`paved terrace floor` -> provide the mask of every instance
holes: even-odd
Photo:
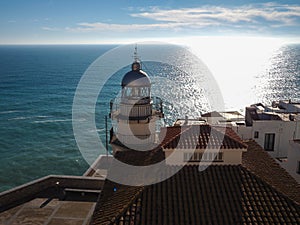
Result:
[[[48,203],[45,207],[41,208],[40,207],[47,199],[42,198],[38,198],[31,201],[6,211],[0,213],[0,225],[84,225],[89,224],[96,204],[95,202],[64,201],[60,201],[56,199],[54,199]],[[109,164],[113,157],[101,155],[95,162],[93,166],[89,169],[86,172],[83,176],[105,178],[106,174],[103,174],[103,169],[107,170]],[[93,168],[98,168],[96,171],[92,169]]]
[[[88,224],[95,207],[95,203],[85,202],[59,201],[54,199],[48,204],[44,207],[40,209],[40,205],[48,199],[36,199],[27,203],[11,209],[7,211],[0,213],[0,225],[27,225],[31,224],[38,225],[84,225]]]

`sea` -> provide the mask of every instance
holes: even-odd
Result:
[[[82,77],[93,62],[99,57],[117,46],[111,45],[16,45],[12,46],[0,46],[0,191],[4,191],[33,180],[50,174],[65,175],[82,175],[89,167],[77,145],[72,126],[72,109],[75,92]],[[288,99],[295,101],[300,101],[300,45],[296,44],[282,46],[272,53],[264,69],[250,77],[242,77],[239,86],[248,85],[246,89],[252,92],[253,99],[248,98],[236,106],[234,98],[223,93],[225,104],[225,109],[231,109],[232,104],[237,110],[244,108],[249,102],[258,101],[269,105],[273,100]],[[171,125],[176,119],[187,115],[195,118],[212,109],[208,105],[202,89],[196,86],[192,75],[171,65],[151,61],[143,64],[143,68],[154,81],[152,87],[155,94],[163,99],[165,116],[164,125]],[[104,86],[99,95],[95,109],[96,114],[95,120],[99,137],[105,144],[105,118],[109,113],[109,102],[118,95],[122,77],[130,68],[130,64],[125,66],[111,76]],[[98,149],[101,154],[106,154],[106,148]],[[248,78],[254,81],[250,85],[246,83]],[[161,82],[157,77],[165,78],[166,82]],[[110,120],[107,126],[111,126]],[[175,102],[169,99],[175,99]]]

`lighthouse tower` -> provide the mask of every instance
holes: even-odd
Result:
[[[160,98],[154,97],[151,96],[151,82],[149,77],[142,69],[137,53],[137,47],[135,47],[134,57],[134,61],[131,66],[131,70],[124,75],[121,84],[122,89],[120,98],[112,100],[110,116],[114,125],[111,131],[111,142],[114,154],[118,151],[125,151],[129,149],[140,150],[150,150],[155,144],[157,139],[156,134],[158,121],[163,117],[162,102]]]

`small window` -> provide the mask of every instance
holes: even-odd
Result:
[[[189,161],[192,156],[192,153],[184,153],[184,161],[187,162]]]
[[[275,134],[273,133],[266,133],[265,136],[264,149],[267,151],[274,151],[275,138]]]
[[[300,161],[298,161],[298,164],[297,173],[300,174]]]
[[[190,161],[197,161],[197,154],[195,152],[190,159]]]
[[[192,156],[189,161],[194,162],[200,162],[200,161],[202,157],[202,153],[198,152],[194,152],[192,155]]]
[[[201,152],[196,152],[192,153],[184,153],[184,161],[187,162],[200,162],[202,160],[202,156],[204,162],[209,161],[219,162],[223,161],[223,152],[218,152],[220,153],[214,152],[209,152],[204,154]]]
[[[223,161],[223,152],[219,152],[217,155],[217,158],[216,156],[215,161]]]
[[[254,138],[259,138],[259,133],[260,132],[256,131],[254,133]]]

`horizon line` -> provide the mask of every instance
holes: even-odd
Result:
[[[165,37],[159,38],[143,38],[135,39],[113,40],[108,40],[88,42],[81,41],[73,42],[22,42],[24,43],[12,42],[10,43],[0,42],[0,46],[19,46],[24,45],[22,46],[28,45],[26,46],[35,45],[119,45],[136,43],[147,42],[161,42],[177,44],[182,44],[189,40],[193,40],[197,39],[201,40],[207,40],[207,39],[211,40],[213,39],[218,40],[240,39],[247,39],[251,40],[256,39],[268,39],[277,40],[289,44],[300,44],[300,37],[294,37],[260,36],[248,35],[250,36],[236,35],[226,35],[222,36],[209,35],[205,36],[195,36],[175,37],[169,38]]]

